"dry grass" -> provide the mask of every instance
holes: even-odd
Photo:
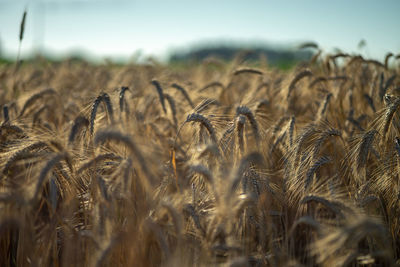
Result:
[[[325,55],[314,42],[302,45],[319,51],[314,58],[285,73],[268,67],[246,67],[241,54],[231,63],[218,62],[218,69],[211,66],[211,61],[179,71],[159,64],[115,66],[94,65],[69,61],[59,63],[37,62],[21,65],[17,73],[11,66],[0,66],[2,124],[0,130],[0,266],[394,266],[400,262],[400,162],[399,69],[391,67],[389,60],[399,60],[389,52],[382,63],[347,54]]]

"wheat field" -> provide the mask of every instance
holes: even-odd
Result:
[[[99,65],[69,60],[57,63],[41,59],[18,66],[0,64],[0,77],[2,114],[0,156],[0,266],[396,266],[400,261],[400,101],[399,56],[389,53],[382,62],[344,53],[330,55],[318,52],[309,62],[303,62],[288,71],[275,69],[263,58],[256,64],[249,64],[240,53],[231,63],[212,58],[185,68],[176,68],[155,62],[118,66],[110,63]]]

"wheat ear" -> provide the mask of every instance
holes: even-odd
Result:
[[[19,115],[19,117],[21,117],[29,107],[33,105],[35,102],[41,98],[46,95],[51,95],[56,94],[56,91],[54,89],[50,88],[42,91],[31,96],[25,103]]]
[[[181,86],[176,83],[174,83],[170,86],[176,89],[182,93],[182,94],[188,102],[190,104],[191,108],[194,108],[194,105],[189,95],[185,89]]]
[[[255,137],[256,142],[259,142],[260,138],[258,126],[258,124],[253,113],[252,112],[248,107],[244,106],[238,106],[236,110],[236,116],[243,115],[248,119],[252,128],[254,137]]]
[[[192,113],[188,115],[185,122],[198,122],[206,128],[211,138],[214,143],[218,143],[217,142],[216,134],[214,128],[211,123],[207,118],[202,115],[198,113]]]
[[[237,75],[246,73],[259,75],[263,75],[263,72],[260,70],[253,68],[242,68],[235,70],[233,73],[233,75]]]
[[[165,105],[164,94],[163,95],[163,90],[160,84],[157,80],[153,79],[151,82],[155,87],[158,93],[159,97],[162,107],[163,110],[165,114],[167,113]]]
[[[298,82],[302,79],[306,77],[308,77],[312,75],[312,72],[310,70],[306,69],[298,73],[291,82],[288,88],[287,99],[289,99],[291,94],[291,93],[295,87]]]
[[[124,108],[125,94],[126,91],[129,91],[129,88],[128,87],[122,86],[120,91],[119,98],[119,102],[120,112],[122,113]]]
[[[138,147],[136,145],[130,137],[121,133],[117,131],[108,130],[104,130],[97,133],[94,140],[94,145],[98,145],[105,142],[105,141],[110,140],[116,142],[120,142],[126,145],[137,159],[141,168],[152,186],[155,184],[155,179],[148,168],[147,165],[146,161]]]
[[[88,127],[89,126],[89,122],[86,118],[82,116],[78,116],[74,121],[74,123],[71,129],[68,141],[70,144],[74,142],[76,136],[80,128],[84,127]]]
[[[4,120],[3,123],[6,123],[10,121],[9,112],[9,110],[8,105],[4,105],[3,108],[3,116]]]

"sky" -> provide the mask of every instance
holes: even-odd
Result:
[[[327,52],[332,52],[335,47],[350,53],[360,53],[367,57],[382,60],[387,52],[400,53],[400,0],[375,1],[369,0],[305,0],[299,1],[279,0],[249,0],[245,1],[227,0],[204,0],[198,1],[182,0],[52,0],[0,0],[0,52],[3,56],[14,57],[18,51],[20,22],[25,8],[28,12],[24,38],[21,48],[23,57],[40,50],[59,55],[79,51],[83,51],[93,56],[104,57],[128,58],[135,54],[150,54],[162,57],[174,49],[184,49],[199,42],[206,44],[222,40],[226,43],[250,43],[255,42],[272,44],[276,47],[308,41],[315,41]],[[358,50],[358,44],[364,38],[367,46]]]

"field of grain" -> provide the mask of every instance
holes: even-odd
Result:
[[[223,62],[215,58],[209,58],[200,64],[182,68],[175,68],[155,62],[122,66],[110,64],[97,65],[69,60],[57,64],[41,59],[19,65],[0,65],[0,100],[2,119],[0,130],[0,266],[395,266],[400,260],[400,102],[399,56],[390,54],[381,62],[343,53],[331,55],[317,53],[310,62],[304,62],[289,71],[281,71],[270,67],[265,59],[250,64],[241,53],[231,62]]]

